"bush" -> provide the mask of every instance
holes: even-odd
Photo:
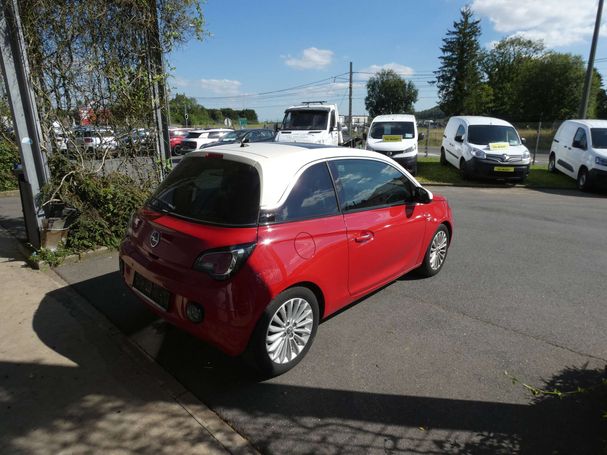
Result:
[[[60,201],[76,209],[79,215],[70,227],[66,248],[74,252],[80,252],[100,246],[117,248],[125,235],[128,223],[132,214],[143,205],[149,194],[154,181],[139,182],[128,176],[118,172],[113,172],[106,175],[99,175],[84,170],[63,157],[56,155],[51,160],[51,174],[55,176],[43,191],[44,201]]]
[[[4,140],[0,140],[0,191],[5,191],[17,189],[18,186],[17,181],[13,173],[14,164],[20,161],[17,147],[11,142]]]

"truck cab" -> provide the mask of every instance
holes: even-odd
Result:
[[[340,125],[338,121],[339,117],[337,106],[333,104],[326,104],[322,101],[312,101],[310,102],[305,102],[300,105],[290,107],[285,110],[285,114],[280,131],[277,133],[276,142],[307,143],[329,145],[337,146],[343,144],[343,138]]]

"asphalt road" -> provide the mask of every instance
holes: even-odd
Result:
[[[607,308],[605,298],[607,195],[588,195],[574,191],[536,191],[516,188],[482,189],[444,187],[432,189],[449,197],[455,217],[455,233],[444,270],[429,280],[407,275],[321,324],[314,344],[305,359],[293,370],[280,377],[260,383],[236,360],[227,358],[193,338],[154,320],[126,289],[117,272],[117,256],[106,256],[59,268],[59,273],[183,384],[265,453],[548,453],[599,453],[605,430],[586,415],[600,412],[598,400],[534,398],[522,385],[512,383],[510,375],[535,386],[568,388],[598,377],[607,360]]]

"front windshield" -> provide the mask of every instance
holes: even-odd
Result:
[[[479,145],[487,145],[492,143],[505,142],[512,146],[520,145],[520,139],[515,129],[511,126],[495,125],[471,125],[468,129],[468,143]]]
[[[371,138],[376,139],[382,139],[384,135],[395,136],[400,136],[405,139],[410,139],[414,137],[414,126],[413,122],[374,122],[369,133]]]
[[[607,149],[607,128],[591,128],[591,132],[592,144],[593,148]]]
[[[326,110],[293,110],[291,111],[287,111],[283,120],[282,128],[285,130],[326,130],[328,125],[329,112]]]

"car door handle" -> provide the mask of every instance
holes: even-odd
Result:
[[[369,241],[373,239],[373,233],[367,231],[362,233],[359,236],[355,237],[355,242],[359,243],[363,243]]]

